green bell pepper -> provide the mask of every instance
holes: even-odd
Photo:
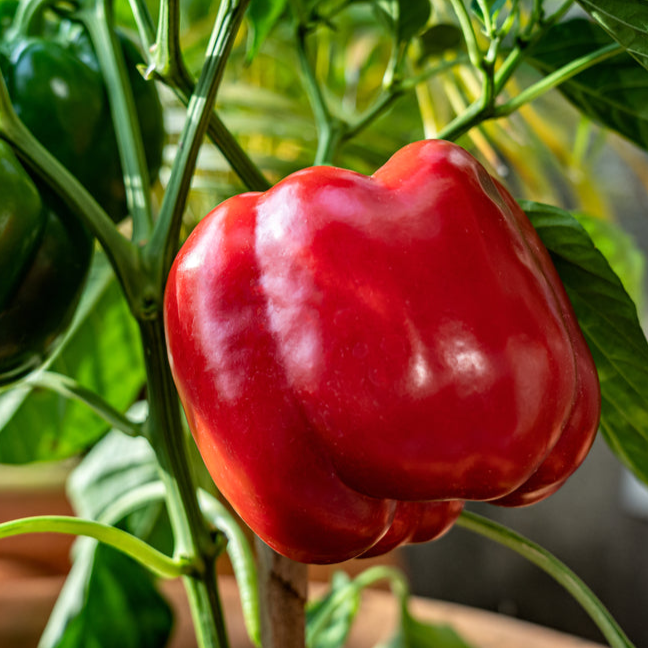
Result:
[[[6,60],[0,64],[15,111],[34,136],[83,184],[114,221],[119,221],[127,215],[126,194],[116,136],[112,122],[107,92],[96,55],[86,31],[79,25],[62,18],[55,36],[50,35],[51,24],[43,36],[23,36],[13,30],[6,32],[0,43],[0,51],[4,52]],[[162,162],[164,135],[162,106],[154,82],[145,80],[136,68],[144,62],[136,46],[121,33],[119,37],[141,128],[149,176],[152,181],[156,179]]]
[[[7,143],[0,140],[0,186],[3,190],[0,205],[0,344],[0,385],[14,381],[40,366],[55,349],[72,318],[82,290],[92,256],[93,240],[87,230],[48,188],[38,186],[23,167]]]

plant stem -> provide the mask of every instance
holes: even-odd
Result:
[[[543,4],[538,0],[534,0],[534,7],[529,21],[522,33],[518,36],[514,47],[509,53],[495,75],[495,91],[496,95],[500,93],[508,81],[523,59],[524,50],[539,40],[546,31],[560,19],[573,3],[573,0],[568,0],[553,14],[546,20],[542,20]],[[540,24],[540,29],[535,28]]]
[[[0,524],[0,539],[28,533],[51,533],[68,534],[93,538],[122,552],[135,560],[153,573],[162,578],[172,579],[188,573],[193,568],[189,562],[177,558],[173,559],[158,551],[142,540],[118,528],[91,520],[80,519],[72,516],[35,516],[10,521]]]
[[[221,605],[216,584],[215,563],[217,556],[210,532],[198,506],[196,486],[193,481],[185,444],[185,435],[181,425],[179,404],[167,359],[162,319],[139,322],[144,350],[148,383],[149,415],[147,430],[160,465],[160,474],[167,491],[167,507],[174,534],[176,557],[190,557],[193,563],[197,563],[197,573],[185,577],[184,582],[200,648],[226,648],[228,644]]]
[[[166,494],[164,484],[160,481],[153,481],[146,483],[126,492],[106,507],[98,518],[98,521],[107,524],[116,524],[132,513],[145,506],[154,502],[164,502]]]
[[[140,243],[148,239],[152,226],[152,215],[150,197],[150,183],[141,131],[138,120],[136,107],[120,45],[114,30],[111,8],[106,0],[86,0],[89,6],[81,8],[79,15],[87,30],[93,43],[107,89],[112,118],[116,133],[125,186],[128,209],[133,219],[133,242]]]
[[[221,3],[210,42],[207,49],[206,60],[194,92],[189,101],[186,123],[180,140],[179,153],[174,162],[157,223],[150,241],[143,253],[157,285],[162,287],[175,254],[185,205],[198,155],[212,112],[217,92],[230,51],[247,7],[249,0],[229,0]]]
[[[501,117],[510,115],[523,105],[530,102],[576,75],[597,64],[623,52],[624,48],[620,44],[613,43],[594,52],[575,59],[568,64],[546,76],[540,81],[525,89],[512,99],[497,107],[494,112],[493,117]]]
[[[545,549],[513,531],[493,521],[476,514],[464,510],[457,521],[457,525],[486,537],[511,549],[539,567],[565,588],[584,609],[601,631],[612,648],[635,648],[601,602],[582,580],[565,565]]]
[[[83,403],[113,427],[131,436],[139,436],[141,432],[141,425],[129,419],[109,404],[95,392],[81,385],[74,380],[64,375],[46,371],[40,371],[27,378],[26,383],[33,387],[51,390],[65,397]]]
[[[260,608],[257,571],[253,552],[248,539],[235,518],[229,511],[217,498],[203,490],[199,490],[199,500],[202,511],[207,518],[227,539],[227,551],[238,586],[242,610],[245,624],[249,637],[256,646],[261,646]]]
[[[471,104],[464,112],[459,115],[441,130],[436,136],[440,139],[444,139],[450,141],[455,141],[461,136],[469,131],[470,129],[484,121],[490,116],[482,103],[481,98]]]
[[[242,148],[238,142],[218,116],[216,112],[212,111],[207,128],[207,134],[212,141],[222,154],[248,190],[257,191],[264,191],[270,188],[271,184]],[[195,90],[195,85],[183,65],[172,77],[165,78],[164,81],[173,89],[177,96],[185,105],[189,104],[189,99]]]
[[[190,98],[196,92],[196,84],[186,68],[179,43],[178,22],[174,13],[175,9],[163,1],[159,21],[159,35],[156,42],[155,32],[145,4],[140,0],[131,0],[132,4],[142,4],[139,10],[143,15],[143,19],[138,24],[142,40],[146,43],[153,45],[149,60],[147,75],[153,73],[175,93],[177,97],[185,106],[189,105]],[[207,134],[248,189],[255,191],[266,191],[271,185],[251,160],[214,111],[212,109],[207,128]]]
[[[302,4],[301,0],[292,0],[292,6],[294,15],[297,21],[296,36],[297,53],[307,94],[313,111],[318,137],[318,145],[314,161],[314,165],[330,164],[340,143],[344,136],[346,125],[332,115],[321,87],[318,81],[308,56],[306,41],[306,36],[309,31],[305,9]]]
[[[437,134],[439,138],[454,141],[473,127],[489,119],[499,118],[508,116],[524,105],[536,99],[546,92],[554,88],[583,71],[624,51],[621,45],[613,43],[594,52],[578,58],[568,64],[545,77],[540,81],[521,92],[512,99],[496,107],[484,105],[482,99],[475,101],[461,114]],[[503,80],[496,77],[495,86],[495,92]],[[519,63],[519,58],[515,63]]]
[[[460,26],[463,33],[471,63],[476,69],[481,69],[483,58],[483,54],[480,49],[477,40],[470,15],[464,3],[464,0],[450,0],[453,9],[459,21]]]
[[[136,23],[138,32],[143,45],[143,49],[146,55],[154,44],[155,36],[155,26],[152,19],[151,14],[145,0],[129,0],[130,5],[133,16]]]

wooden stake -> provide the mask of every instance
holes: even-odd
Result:
[[[278,554],[256,537],[255,544],[257,554],[261,620],[261,630],[262,648],[305,648],[305,605],[307,598],[307,565],[293,561]]]

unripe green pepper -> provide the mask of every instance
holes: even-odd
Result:
[[[3,190],[0,205],[0,343],[0,385],[14,381],[38,367],[51,354],[70,322],[79,299],[91,259],[93,245],[92,238],[85,228],[51,192],[43,187],[38,187],[19,162],[9,145],[0,140],[0,186]]]
[[[118,221],[127,215],[126,196],[121,163],[107,93],[95,52],[85,30],[63,19],[55,36],[23,37],[12,31],[0,44],[6,60],[0,64],[15,112],[33,134],[88,190],[114,221]],[[120,40],[141,129],[149,176],[154,181],[161,167],[164,136],[162,108],[154,83],[143,78],[136,67],[144,62],[135,45],[121,33]]]

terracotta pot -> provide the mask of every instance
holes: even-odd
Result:
[[[500,615],[442,602],[414,598],[411,611],[419,618],[450,625],[475,648],[600,648],[600,646],[547,629]],[[0,645],[4,648],[36,648],[39,637],[63,582],[63,576],[5,579],[0,585]],[[397,610],[394,600],[388,592],[372,590],[365,593],[360,611],[346,648],[372,648],[377,642],[389,638],[397,619]],[[220,580],[221,595],[232,648],[252,648],[244,629],[236,585],[232,577],[224,576]],[[196,643],[183,589],[179,582],[164,583],[162,589],[176,610],[176,622],[170,648],[196,648]],[[321,593],[325,587],[322,583],[311,586],[312,593]]]
[[[72,537],[53,534],[37,534],[4,539],[0,544],[0,648],[35,648],[69,569],[69,553]],[[501,615],[449,603],[414,598],[411,611],[420,619],[449,624],[475,648],[601,648],[595,644]],[[373,588],[364,594],[362,605],[346,648],[372,648],[377,643],[390,637],[397,622],[398,611],[395,601],[389,592]],[[71,508],[66,499],[62,480],[52,480],[47,486],[15,489],[0,488],[0,521],[31,515],[50,514],[72,514]],[[236,585],[227,562],[221,561],[219,578],[222,600],[232,648],[253,648],[245,632]],[[197,646],[184,591],[179,581],[162,583],[162,590],[174,607],[176,620],[170,648],[193,648]],[[399,565],[398,553],[377,559],[354,561],[331,567],[312,567],[308,573],[311,580],[309,596],[319,596],[324,592],[332,571],[341,568],[353,575],[375,563]]]

